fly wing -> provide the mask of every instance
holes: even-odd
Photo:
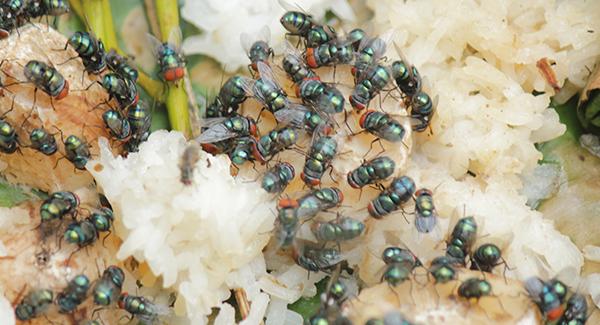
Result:
[[[276,89],[281,89],[281,88],[276,79],[270,66],[262,62],[257,62],[257,67],[261,78],[265,83],[269,83],[273,85],[273,87],[278,88]]]
[[[378,37],[370,38],[365,37],[359,45],[359,52],[363,50],[367,46],[371,47],[373,51],[373,62],[377,62],[380,58],[384,56],[389,45],[394,35],[394,31],[389,31]]]
[[[345,110],[346,102],[342,93],[332,84],[325,84],[326,90],[317,100],[315,109],[321,111],[327,115],[330,114],[334,114],[343,112]],[[341,105],[342,110],[338,112],[338,108],[335,101],[329,100],[334,97],[342,100]]]
[[[380,38],[376,38],[372,40],[370,45],[373,49],[374,56],[373,54],[374,63],[375,62],[376,62],[383,56],[387,49],[387,45],[386,45],[385,41]]]
[[[221,124],[217,124],[212,126],[206,130],[195,139],[199,143],[212,143],[217,142],[235,137],[237,135],[235,132],[231,132],[225,125]]]
[[[268,26],[266,25],[264,25],[259,31],[257,35],[256,40],[263,41],[269,44],[271,36],[271,32]]]
[[[256,98],[259,101],[264,105],[266,105],[266,99],[262,93],[262,92],[257,89],[256,88],[256,80],[241,76],[241,85],[247,95],[247,96]],[[259,64],[262,62],[258,62]]]
[[[531,277],[525,281],[524,286],[530,297],[535,303],[539,303],[541,302],[541,298],[540,294],[541,294],[543,290],[544,284],[540,278],[536,277]]]
[[[407,66],[409,75],[410,75],[410,78],[414,78],[413,70],[413,66],[407,59],[400,48],[400,46],[395,42],[393,42],[394,47],[396,51],[399,56],[401,61]]]
[[[360,52],[369,45],[373,40],[373,38],[368,37],[364,37],[360,42],[358,47],[358,51]]]
[[[202,112],[206,110],[207,106],[207,101],[206,97],[200,94],[198,94],[194,97],[196,97],[196,100],[198,107]]]
[[[275,112],[274,115],[278,123],[278,125],[285,126],[289,125],[296,128],[303,128],[304,117],[308,109],[302,105],[296,104],[292,104],[287,106],[289,108],[282,109]],[[289,107],[293,105],[297,107]]]
[[[241,33],[240,36],[240,42],[244,51],[248,54],[254,42],[253,38],[248,34],[246,33]]]
[[[209,118],[205,119],[202,121],[200,126],[204,128],[209,128],[213,126],[221,123],[227,119],[227,117],[216,117],[214,118]]]
[[[168,39],[168,43],[174,46],[178,51],[179,53],[181,46],[183,37],[182,34],[181,29],[178,27],[173,27],[169,33]]]
[[[576,268],[572,266],[569,266],[562,269],[556,273],[556,274],[553,278],[558,280],[564,283],[570,287],[573,288],[579,288],[580,283],[581,281],[581,277],[579,276],[579,272]]]
[[[157,57],[160,49],[163,45],[163,43],[154,36],[148,33],[147,32],[146,36],[151,49],[154,56]]]
[[[292,56],[298,60],[299,62],[304,63],[304,60],[300,51],[295,47],[288,41],[286,39],[284,47],[284,54],[287,55]]]
[[[279,3],[282,8],[288,11],[294,11],[307,12],[297,4],[293,4],[286,0],[278,0]]]
[[[147,305],[152,313],[158,315],[163,316],[167,316],[173,314],[173,310],[166,305],[165,304],[153,303],[148,303]]]

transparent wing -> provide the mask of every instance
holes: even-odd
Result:
[[[276,89],[281,89],[277,81],[270,66],[262,62],[257,62],[257,66],[261,79],[266,83],[273,85],[273,87],[278,88]]]
[[[257,35],[256,40],[263,41],[269,44],[271,36],[271,32],[268,26],[266,25],[264,25],[259,31]]]
[[[286,0],[278,0],[279,3],[282,8],[288,11],[297,11],[306,12],[297,4],[293,4]]]
[[[198,105],[198,109],[203,110],[205,110],[207,106],[207,101],[206,97],[200,94],[197,94],[196,97],[196,101]]]
[[[370,44],[373,40],[373,38],[368,37],[364,37],[360,42],[358,47],[358,51],[360,52]]]
[[[421,233],[428,233],[432,231],[436,225],[438,216],[436,212],[434,215],[427,217],[423,217],[419,215],[418,214],[415,218],[415,226],[417,230]]]
[[[450,215],[448,227],[446,234],[446,238],[449,239],[451,236],[453,230],[456,225],[460,219],[467,216],[466,207],[465,205],[461,205],[456,207],[455,208]]]
[[[439,95],[436,95],[434,98],[432,103],[433,107],[433,108],[434,113],[437,108],[439,101]]]
[[[285,126],[289,125],[296,128],[303,128],[304,117],[307,110],[302,110],[287,108],[275,111],[274,115],[277,121],[279,126]]]
[[[173,314],[173,310],[171,308],[164,304],[153,303],[149,303],[148,305],[151,312],[157,315],[163,316],[167,316]]]
[[[524,284],[526,290],[530,296],[530,297],[533,301],[537,303],[541,302],[541,299],[540,294],[543,290],[544,284],[540,278],[536,277],[532,277],[528,279],[527,279]]]
[[[325,116],[329,117],[329,114],[341,113],[343,111],[337,112],[334,103],[329,99],[334,96],[343,99],[343,106],[345,110],[346,102],[343,95],[336,87],[331,84],[326,84],[326,89],[325,93],[320,96],[319,97],[316,103],[315,110],[316,110],[325,114]]]
[[[235,137],[237,134],[227,129],[225,125],[221,124],[217,124],[212,126],[206,130],[195,139],[199,143],[212,143],[217,142]]]
[[[373,54],[374,61],[380,60],[379,59],[383,56],[387,49],[387,45],[386,45],[385,41],[380,38],[374,38],[370,44],[371,48],[372,47],[374,55]]]
[[[254,42],[253,38],[248,34],[246,33],[241,33],[240,36],[240,42],[245,52],[248,54]]]
[[[361,73],[358,79],[358,83],[366,79],[370,76],[373,75],[373,70],[381,68],[382,69],[386,70],[389,76],[390,81],[389,82],[394,79],[392,77],[392,72],[390,67],[377,63],[377,61],[374,61],[374,63],[369,65],[364,73]]]
[[[330,114],[335,113],[334,111],[334,107],[331,102],[332,101],[329,101],[327,96],[319,96],[319,98],[315,104],[316,104],[314,107],[317,112],[325,114]]]
[[[301,104],[290,103],[287,108],[281,109],[274,113],[276,119],[278,124],[282,126],[290,125],[296,128],[302,128],[304,123],[304,116],[308,110],[305,106],[299,105]]]
[[[295,59],[301,64],[305,64],[302,53],[288,41],[286,39],[284,47],[284,55],[288,56],[292,56]]]
[[[413,69],[413,65],[407,60],[405,56],[401,50],[399,46],[396,42],[393,42],[393,44],[397,53],[399,56],[401,61],[407,66],[410,78],[414,78]]]
[[[337,36],[336,43],[338,46],[339,47],[344,47],[354,42],[354,40],[348,35],[342,35],[338,37]]]
[[[573,266],[569,266],[562,269],[556,273],[553,277],[553,278],[558,280],[566,284],[570,287],[575,288],[579,287],[579,284],[581,280],[578,270],[574,267]]]
[[[209,118],[202,120],[200,127],[209,128],[213,126],[221,123],[227,119],[227,117],[216,117],[214,118]]]
[[[147,32],[146,36],[151,49],[154,56],[157,57],[160,49],[163,45],[163,43],[154,36],[148,33]]]
[[[257,89],[256,88],[256,80],[251,79],[246,77],[240,77],[242,78],[241,83],[241,85],[245,92],[248,96],[256,98],[259,101],[264,105],[266,105],[266,99],[262,93]],[[258,62],[259,65],[262,62]]]
[[[378,37],[370,38],[365,37],[359,45],[359,51],[361,51],[367,47],[371,47],[373,51],[374,55],[373,54],[374,61],[376,61],[383,57],[394,35],[394,31],[389,31]]]
[[[319,125],[314,131],[312,135],[309,147],[307,150],[310,152],[315,142],[320,138],[325,136],[324,133],[325,132],[320,131],[325,128],[327,123],[322,123],[324,124]]]
[[[183,36],[182,38],[182,33],[180,28],[178,27],[173,27],[170,32],[168,38],[168,43],[174,46],[179,51],[181,47]]]

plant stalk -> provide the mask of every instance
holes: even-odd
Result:
[[[191,131],[188,108],[188,101],[183,82],[179,81],[176,83],[170,83],[167,85],[168,89],[166,103],[169,119],[172,129],[183,132],[186,137],[190,137]],[[171,31],[175,28],[179,28],[179,9],[177,0],[156,0],[156,11],[161,34],[161,40],[167,43]]]
[[[98,39],[99,38],[105,41],[106,37],[105,24],[103,16],[103,0],[87,0],[82,2],[83,7],[83,19]]]

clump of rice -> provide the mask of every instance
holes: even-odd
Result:
[[[120,260],[133,255],[137,260],[146,262],[154,275],[162,277],[164,287],[175,287],[184,300],[188,317],[193,324],[204,324],[213,307],[220,307],[224,310],[231,310],[221,303],[230,296],[229,289],[243,288],[252,304],[252,311],[261,317],[267,307],[268,296],[260,292],[256,283],[259,276],[266,273],[261,251],[269,239],[269,233],[273,226],[275,206],[274,200],[255,183],[245,182],[230,176],[230,162],[226,156],[214,157],[202,152],[196,166],[192,185],[186,186],[180,182],[179,165],[186,142],[181,133],[160,131],[152,134],[147,142],[142,145],[139,152],[130,154],[126,160],[121,157],[115,158],[108,148],[106,140],[99,142],[102,148],[100,158],[87,165],[101,189],[105,192],[117,214],[116,233],[124,240],[117,254]]]
[[[527,199],[521,192],[523,185],[520,175],[533,171],[542,155],[533,144],[546,141],[564,133],[565,127],[559,123],[557,114],[548,107],[553,92],[536,68],[536,60],[546,57],[557,62],[553,67],[561,83],[565,78],[582,87],[588,74],[587,67],[592,67],[600,52],[600,3],[581,1],[560,2],[556,1],[530,2],[513,1],[493,2],[462,1],[457,3],[439,0],[399,2],[391,1],[368,1],[375,14],[374,24],[380,34],[391,30],[395,33],[394,40],[426,79],[431,96],[440,96],[432,126],[433,135],[424,134],[417,137],[407,172],[419,185],[433,189],[437,207],[443,219],[439,231],[444,237],[453,223],[447,224],[450,216],[474,215],[480,225],[479,242],[497,242],[505,244],[505,257],[509,265],[516,268],[509,272],[510,276],[522,279],[534,275],[550,277],[569,267],[579,271],[583,263],[582,255],[570,239],[556,231],[550,221],[544,219],[542,214],[526,206]],[[395,235],[426,260],[442,253],[433,249],[413,228],[400,220],[387,221],[376,224],[370,244],[378,248],[383,247],[381,234],[393,228]],[[533,95],[534,90],[543,94]]]

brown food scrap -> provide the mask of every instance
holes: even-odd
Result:
[[[529,299],[521,282],[505,278],[498,275],[486,274],[485,278],[493,286],[493,294],[476,299],[467,300],[457,296],[457,287],[468,278],[483,278],[481,272],[469,270],[460,270],[457,280],[442,284],[435,284],[432,280],[421,284],[418,280],[412,279],[395,286],[391,286],[385,282],[362,290],[359,295],[346,301],[343,306],[343,314],[356,324],[365,324],[369,318],[383,318],[388,312],[398,312],[416,323],[425,323],[430,325],[455,324],[467,325],[496,324],[538,323],[541,316],[538,309]],[[416,273],[415,278],[426,277],[424,273]]]
[[[239,311],[242,318],[242,319],[246,319],[248,317],[250,309],[250,305],[247,299],[246,293],[244,289],[239,288],[234,290],[235,296],[237,302],[239,307]]]
[[[98,154],[97,137],[111,138],[102,121],[102,109],[92,109],[109,97],[101,86],[95,86],[85,90],[88,86],[97,82],[102,77],[85,73],[81,59],[69,60],[78,54],[72,49],[62,50],[67,42],[67,38],[53,29],[45,26],[29,25],[21,28],[19,34],[15,33],[4,39],[0,39],[0,83],[4,84],[4,96],[0,96],[0,108],[5,120],[16,128],[21,150],[13,154],[2,156],[3,167],[0,171],[10,182],[23,184],[49,192],[57,190],[74,190],[92,183],[93,179],[87,171],[76,170],[71,162],[63,158],[64,154],[63,140],[70,135],[76,135],[89,144],[92,157]],[[71,88],[66,97],[52,99],[43,91],[35,91],[35,86],[27,81],[22,68],[29,60],[37,60],[55,67]],[[35,128],[43,127],[47,132],[51,133],[58,145],[58,153],[47,156],[29,147],[29,133]],[[14,108],[9,112],[14,102]]]
[[[553,88],[555,92],[559,92],[561,88],[558,83],[555,73],[551,66],[556,62],[551,62],[546,58],[542,58],[536,62],[536,66],[548,84]]]
[[[579,100],[578,105],[579,106],[586,103],[588,101],[590,93],[594,90],[600,89],[600,64],[597,64],[594,70],[590,75],[588,79],[587,83],[582,92]]]

